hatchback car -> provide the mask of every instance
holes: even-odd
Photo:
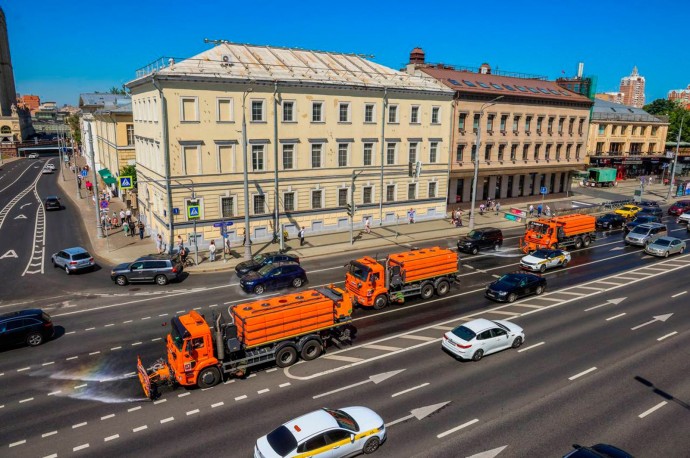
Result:
[[[497,249],[501,247],[503,242],[503,235],[501,229],[491,228],[483,228],[470,231],[466,236],[461,237],[457,244],[458,251],[469,253],[476,255],[479,250],[490,249]]]
[[[269,252],[271,253],[258,254],[248,261],[241,262],[235,267],[236,273],[240,276],[252,271],[256,271],[265,266],[266,265],[273,264],[277,262],[293,262],[299,264],[299,257],[291,254],[276,252]]]
[[[257,440],[254,451],[254,458],[269,458],[305,456],[345,457],[374,453],[386,439],[386,429],[383,419],[374,411],[365,407],[356,406],[337,409],[324,408],[311,412],[289,421]]]
[[[690,200],[679,200],[670,207],[669,206],[668,213],[669,215],[678,216],[685,212],[690,211]]]
[[[111,272],[111,278],[117,285],[124,286],[131,283],[154,282],[159,285],[165,285],[171,281],[178,280],[183,271],[183,266],[179,261],[179,257],[171,257],[168,255],[149,255],[139,258],[131,263],[125,263],[117,265]]]
[[[620,208],[615,210],[614,213],[615,213],[627,218],[631,218],[635,216],[642,208],[638,206],[634,205],[625,205]]]
[[[480,318],[465,323],[445,333],[442,343],[442,348],[458,358],[478,361],[484,356],[509,348],[517,348],[521,346],[525,337],[523,329],[510,321],[504,320],[491,320]]]
[[[633,455],[617,447],[607,444],[596,444],[589,447],[577,444],[573,444],[574,450],[563,456],[563,458],[633,458]]]
[[[645,246],[655,241],[659,238],[667,235],[667,229],[666,225],[658,223],[646,223],[639,225],[629,232],[624,239],[625,245]]]
[[[245,292],[250,293],[261,294],[268,290],[273,290],[291,286],[297,288],[303,285],[307,281],[306,272],[299,264],[283,262],[266,265],[257,271],[251,271],[240,277],[240,286]]]
[[[661,217],[653,215],[647,214],[638,213],[633,220],[625,224],[624,229],[626,233],[631,231],[636,227],[642,224],[653,223],[661,223]]]
[[[24,310],[0,314],[0,345],[5,346],[24,344],[31,346],[37,346],[49,339],[54,335],[54,329],[51,317],[40,309],[28,309]]]
[[[61,210],[63,207],[59,198],[60,197],[54,196],[47,196],[44,202],[44,207],[46,211],[51,210]]]
[[[671,254],[683,254],[686,248],[686,243],[678,238],[670,237],[661,237],[646,246],[644,251],[648,254],[656,256],[667,257]]]
[[[596,219],[595,224],[597,228],[600,228],[605,230],[624,227],[626,220],[626,218],[621,215],[613,213],[608,213]]]
[[[82,269],[93,269],[95,266],[95,261],[88,251],[80,247],[75,247],[62,250],[52,255],[51,259],[53,266],[63,268],[68,275]]]
[[[528,273],[513,273],[506,274],[488,285],[485,292],[486,297],[495,301],[502,302],[513,302],[518,298],[533,294],[539,295],[542,294],[546,287],[546,279],[536,275]]]
[[[536,271],[543,272],[550,268],[557,267],[564,267],[571,261],[571,256],[569,252],[556,249],[539,249],[521,259],[520,264],[521,268],[532,271]]]

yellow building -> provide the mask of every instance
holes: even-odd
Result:
[[[227,233],[232,242],[241,242],[244,234],[244,163],[246,159],[250,224],[249,233],[252,240],[268,240],[281,225],[293,235],[302,227],[308,234],[350,229],[347,207],[351,197],[356,207],[353,224],[361,229],[365,218],[371,218],[372,226],[403,221],[408,210],[414,208],[418,220],[444,217],[447,191],[450,103],[453,92],[435,81],[407,75],[355,55],[262,46],[223,43],[192,58],[177,62],[166,60],[139,70],[136,79],[127,84],[132,94],[140,212],[153,233],[163,233],[170,242],[180,233],[189,240],[194,227],[188,213],[192,196],[198,202],[200,213],[196,228],[200,245],[219,238],[219,230],[213,223],[233,222]],[[420,177],[409,177],[410,162],[420,165]]]
[[[93,133],[94,149],[98,151],[100,160],[97,166],[101,181],[99,188],[104,189],[103,185],[112,195],[119,195],[116,178],[124,166],[135,165],[134,132],[134,127],[131,103],[128,104],[99,109],[93,113]]]

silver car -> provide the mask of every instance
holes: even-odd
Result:
[[[95,266],[95,261],[88,251],[80,247],[69,248],[64,249],[52,255],[51,259],[53,266],[63,268],[66,274],[70,274],[83,269],[93,269]]]
[[[679,253],[680,254],[684,253],[686,247],[686,243],[678,238],[670,237],[662,237],[649,244],[645,248],[645,252],[650,255],[667,257],[671,254]]]
[[[463,359],[470,359],[478,362],[483,356],[509,348],[517,348],[521,346],[525,338],[523,329],[510,321],[504,320],[491,320],[480,318],[463,324],[445,333],[442,343],[442,348],[454,356]]]

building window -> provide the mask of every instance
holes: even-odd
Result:
[[[539,116],[537,119],[537,133],[540,135],[543,129],[543,117]]]
[[[386,165],[394,165],[396,162],[396,143],[388,143],[387,146],[386,161]]]
[[[580,119],[579,121],[578,128],[578,135],[583,135],[584,119]]]
[[[574,131],[574,125],[575,119],[573,118],[572,117],[569,121],[568,133],[569,135],[573,135]]]
[[[528,133],[529,133],[531,129],[531,126],[532,116],[526,116],[525,119],[525,126],[524,124],[525,132]]]
[[[388,109],[389,113],[388,120],[389,123],[398,123],[398,106],[396,105],[389,105]]]
[[[602,124],[601,123],[598,127],[598,134],[601,135],[605,135],[606,125]]]
[[[504,160],[504,156],[506,145],[502,144],[500,146],[499,144],[498,155],[498,159],[499,161],[503,161]]]
[[[456,154],[456,161],[458,162],[462,162],[463,160],[463,155],[465,147],[465,145],[459,145],[461,144],[457,145]]]
[[[252,165],[253,171],[263,171],[265,166],[264,153],[264,145],[252,145]]]
[[[261,122],[265,121],[264,116],[264,100],[252,100],[251,105],[251,122]]]
[[[218,145],[217,148],[218,155],[218,159],[219,173],[226,173],[233,172],[235,167],[234,160],[234,145]]]
[[[408,200],[412,200],[416,199],[416,195],[417,185],[416,183],[409,183],[408,186]]]
[[[490,162],[491,158],[493,144],[487,144],[485,147],[484,159],[486,163]]]
[[[528,155],[529,145],[525,144],[524,146],[523,144],[522,159],[522,160],[527,161],[528,159]]]
[[[652,126],[651,131],[651,136],[656,136],[658,128],[657,126]]]
[[[578,161],[580,160],[580,155],[581,145],[577,144],[579,145],[576,145],[576,153],[575,160]]]
[[[473,144],[471,147],[471,161],[473,162],[476,160],[477,156],[477,151],[476,144]]]
[[[339,122],[350,122],[350,104],[345,102],[341,102],[339,105]]]
[[[562,146],[563,145],[559,144],[557,145],[556,146],[556,160],[559,161],[560,161],[561,157],[561,152]]]
[[[373,188],[370,186],[364,186],[362,190],[362,203],[365,204],[371,204],[372,202]]]
[[[338,145],[338,166],[341,167],[347,167],[348,165],[348,157],[349,145],[346,143],[341,143],[339,144]]]
[[[323,208],[322,198],[323,196],[323,191],[321,190],[313,190],[311,193],[311,208],[314,209],[319,209]]]
[[[365,106],[364,121],[366,123],[374,123],[375,111],[375,105],[373,104],[366,104]]]
[[[295,144],[283,144],[282,147],[282,156],[283,170],[290,170],[294,168],[294,158]]]
[[[265,214],[266,212],[266,204],[265,195],[261,194],[257,195],[253,195],[253,210],[254,214]]]
[[[466,125],[466,120],[467,114],[465,113],[461,113],[459,114],[458,123],[458,130],[461,132],[465,131]]]
[[[534,150],[534,160],[537,161],[540,159],[540,152],[541,146],[540,144],[536,144]]]
[[[127,124],[126,126],[127,140],[127,145],[129,146],[134,145],[134,125],[132,124]]]
[[[373,154],[373,143],[364,143],[363,148],[363,165],[365,166],[369,166],[373,165],[373,160],[372,162]]]
[[[283,122],[295,122],[295,101],[283,101],[282,105],[283,113]]]
[[[474,114],[473,121],[473,132],[476,133],[477,133],[479,128],[480,114]]]
[[[221,197],[221,214],[222,218],[231,218],[235,216],[234,209],[234,197]]]
[[[595,151],[597,154],[601,154],[604,150],[604,142],[597,142],[595,149]]]
[[[517,159],[517,152],[518,146],[517,144],[513,144],[512,146],[511,144],[511,149],[510,158],[512,161],[516,161]]]
[[[408,154],[409,162],[412,163],[416,163],[417,161],[417,145],[419,145],[415,142],[413,142],[409,144],[409,150]]]
[[[323,122],[324,120],[323,107],[323,102],[312,102],[312,122]]]
[[[493,131],[493,126],[495,115],[493,114],[489,114],[487,117],[487,131],[488,133],[492,133]]]
[[[195,122],[199,121],[198,106],[198,98],[194,97],[182,97],[181,100],[181,122]]]
[[[285,211],[294,211],[295,209],[295,193],[293,192],[287,192],[283,193],[283,206]]]
[[[566,161],[570,161],[571,159],[571,149],[572,145],[568,144],[567,146],[566,144],[566,158],[565,156]]]
[[[183,155],[183,163],[184,167],[183,171],[183,175],[195,175],[201,173],[200,166],[200,146],[184,146],[182,151]],[[147,143],[147,155],[149,159],[151,158],[151,143]],[[150,159],[146,162],[151,163]]]
[[[411,107],[410,118],[410,123],[414,124],[418,124],[419,122],[419,106],[413,106]]]
[[[553,125],[554,119],[553,117],[549,117],[548,120],[547,128],[547,132],[548,134],[552,134],[553,132]]]
[[[435,182],[429,182],[428,187],[428,197],[431,198],[436,198],[437,188],[437,183]]]
[[[551,144],[547,144],[545,148],[545,160],[548,161],[550,160],[550,154],[552,145]]]
[[[340,207],[344,207],[347,205],[348,201],[348,188],[339,188],[338,191],[338,206]]]
[[[387,185],[386,190],[386,201],[389,202],[394,202],[396,199],[396,186],[394,185]]]
[[[311,144],[311,164],[312,168],[320,168],[322,165],[322,153],[323,145],[319,144]]]
[[[440,107],[436,106],[434,106],[433,108],[432,106],[431,119],[431,124],[440,124]]]
[[[517,134],[519,130],[519,126],[520,116],[515,115],[513,118],[513,132]]]
[[[500,131],[503,133],[507,132],[506,131],[506,127],[508,115],[502,115],[500,121]]]
[[[431,163],[435,163],[437,162],[437,158],[438,142],[432,142],[430,143],[429,162]]]
[[[564,120],[564,118],[559,118],[558,127],[558,134],[561,135],[563,134]]]
[[[234,121],[233,112],[233,99],[229,98],[218,98],[217,101],[217,122],[230,122]]]

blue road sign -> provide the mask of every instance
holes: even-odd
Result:
[[[540,194],[544,194],[544,195],[548,193],[547,187],[543,186],[540,189]]]
[[[179,215],[180,211],[179,213],[179,208],[174,207],[172,210],[173,211],[173,215]]]
[[[222,228],[223,227],[223,222],[216,222],[218,223],[214,223],[213,226],[214,227]],[[224,225],[227,227],[231,226],[235,223],[231,222],[225,222]]]
[[[101,200],[100,205],[101,209],[107,209],[109,205],[109,202],[106,200]]]
[[[87,177],[88,173],[86,170],[82,170],[81,172],[81,176],[83,177]]]
[[[198,205],[189,205],[187,208],[187,215],[189,219],[199,219],[200,217],[200,206]]]
[[[132,189],[133,187],[133,180],[132,176],[120,176],[119,179],[119,184],[121,189]]]

